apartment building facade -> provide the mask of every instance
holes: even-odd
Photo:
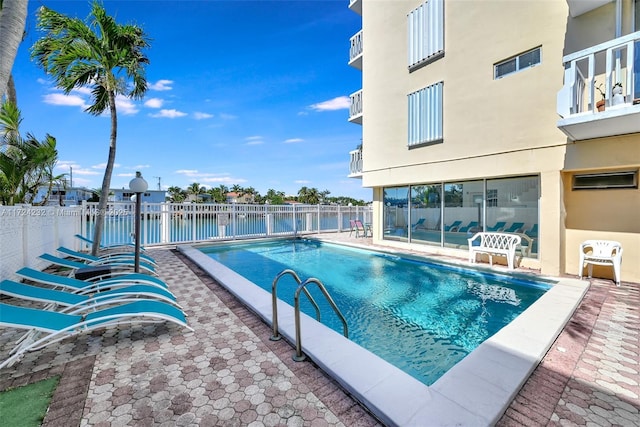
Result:
[[[501,230],[522,234],[525,247],[522,265],[552,275],[578,273],[579,243],[589,239],[619,240],[623,247],[622,280],[640,282],[640,192],[638,185],[640,162],[640,30],[640,0],[510,0],[473,2],[450,0],[354,0],[348,6],[362,17],[362,29],[351,40],[350,65],[362,70],[362,89],[351,95],[350,121],[362,125],[362,145],[351,153],[350,176],[362,179],[363,186],[374,189],[374,242],[385,245],[461,256],[467,249],[467,238],[477,230]],[[601,269],[594,273],[611,278],[609,270]]]

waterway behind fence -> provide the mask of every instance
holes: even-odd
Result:
[[[337,232],[350,229],[350,220],[359,219],[366,223],[372,222],[372,208],[365,206],[312,205],[266,205],[147,203],[142,202],[141,207],[141,243],[146,246],[256,237],[287,236],[310,233]],[[135,226],[135,203],[115,203],[109,205],[105,215],[105,223],[101,242],[106,245],[133,241]],[[84,236],[93,238],[95,222],[99,214],[96,203],[85,202],[82,206],[81,227]]]

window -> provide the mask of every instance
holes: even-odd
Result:
[[[426,64],[431,60],[441,57],[444,51],[444,0],[429,0],[408,14],[408,63],[410,70]]]
[[[495,79],[503,78],[506,75],[532,67],[541,63],[541,47],[539,47],[503,61],[494,65],[494,73]]]
[[[638,188],[638,170],[633,171],[625,171],[604,173],[582,174],[577,174],[573,176],[573,190],[594,189],[636,188]]]
[[[498,190],[496,189],[487,189],[486,198],[486,206],[489,207],[497,207],[498,205]]]
[[[443,139],[443,82],[439,82],[408,95],[408,147],[424,144],[438,142]]]

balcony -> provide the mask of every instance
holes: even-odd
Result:
[[[362,15],[362,4],[363,0],[350,0],[349,3],[349,9],[360,15]]]
[[[349,122],[353,123],[362,124],[363,119],[362,90],[360,90],[350,95],[349,121]]]
[[[362,59],[363,47],[362,30],[350,38],[349,65],[357,69],[362,70]]]
[[[557,111],[561,118],[557,123],[558,128],[564,132],[571,140],[582,140],[634,133],[640,133],[640,32],[636,32],[568,55],[563,58],[565,71],[564,85],[557,95]]]
[[[350,151],[350,158],[349,173],[348,178],[362,178],[363,163],[362,159],[362,146],[359,146],[357,150]]]
[[[588,1],[582,0],[566,0],[569,7],[569,11],[571,16],[576,17],[595,9],[600,7],[611,2],[613,0],[592,0]]]

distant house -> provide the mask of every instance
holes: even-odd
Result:
[[[53,185],[51,188],[51,192],[48,198],[46,197],[49,192],[49,185],[44,185],[39,187],[33,200],[33,204],[41,204],[46,200],[47,205],[64,206],[78,205],[82,203],[82,201],[89,200],[94,194],[92,190],[84,187],[65,187],[61,185]]]
[[[142,202],[153,203],[160,203],[165,202],[166,196],[166,190],[147,190],[142,196]],[[121,188],[123,189],[111,189],[110,192],[109,201],[118,202],[127,202],[131,201],[131,197],[135,194],[129,189]]]
[[[252,194],[245,194],[234,192],[228,192],[226,195],[226,202],[229,203],[236,203],[245,204],[254,203],[255,201],[255,196]]]

